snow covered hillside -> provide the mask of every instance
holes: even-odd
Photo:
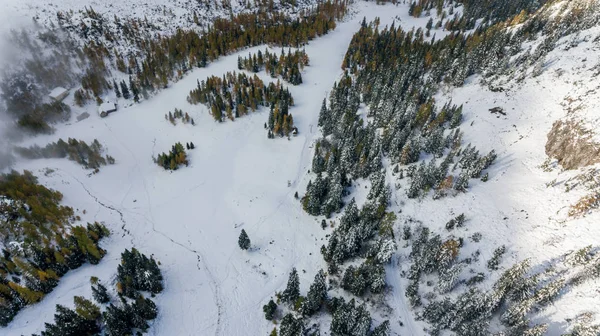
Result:
[[[62,203],[73,207],[81,222],[103,222],[113,233],[99,244],[108,252],[98,265],[87,264],[66,274],[55,288],[38,303],[26,306],[0,334],[17,335],[39,334],[53,318],[56,304],[73,307],[73,296],[91,297],[90,276],[97,276],[104,284],[114,284],[122,250],[133,247],[159,261],[165,289],[155,300],[159,313],[147,332],[151,335],[266,335],[278,326],[264,317],[263,306],[285,289],[291,269],[298,269],[301,293],[307,293],[316,273],[326,269],[330,280],[340,281],[322,255],[333,232],[341,226],[347,206],[330,216],[311,216],[295,194],[304,195],[316,179],[313,159],[318,141],[324,140],[319,113],[323,101],[344,81],[373,64],[355,65],[352,71],[340,69],[354,34],[374,20],[379,20],[378,32],[393,24],[405,31],[429,26],[437,41],[451,36],[447,30],[430,24],[442,19],[432,11],[430,16],[410,17],[408,4],[356,2],[334,31],[310,41],[304,48],[311,62],[302,71],[302,85],[285,84],[295,100],[290,110],[299,135],[269,140],[265,128],[270,109],[263,107],[233,121],[215,122],[208,107],[190,104],[186,98],[201,80],[238,70],[238,57],[265,50],[279,54],[279,47],[262,45],[237,51],[189,72],[139,104],[116,96],[112,91],[102,98],[118,104],[118,109],[102,119],[93,103],[78,107],[72,94],[64,101],[74,112],[68,122],[55,125],[55,133],[28,137],[18,142],[18,147],[41,146],[69,137],[92,143],[96,138],[116,161],[94,173],[67,159],[18,159],[11,169],[32,171],[42,184],[65,195]],[[507,70],[490,77],[476,72],[459,85],[445,80],[434,93],[436,106],[462,105],[462,145],[474,144],[482,154],[495,150],[495,162],[485,169],[485,176],[468,180],[468,190],[434,200],[428,187],[419,197],[409,196],[410,180],[393,157],[379,151],[383,180],[392,188],[387,211],[394,214],[391,233],[397,248],[385,270],[384,294],[362,297],[376,327],[389,319],[389,335],[432,335],[427,308],[438,299],[455,299],[472,289],[494,292],[503,272],[527,258],[540,283],[563,280],[570,285],[560,289],[551,304],[539,307],[524,299],[528,324],[548,326],[539,335],[564,335],[585,319],[585,324],[599,324],[600,281],[595,273],[580,281],[582,268],[599,264],[600,137],[600,119],[594,109],[599,105],[600,25],[596,23],[558,38],[550,51],[534,64],[526,63],[548,36],[544,35],[518,46]],[[252,9],[243,2],[203,3],[196,1],[79,1],[63,0],[51,2],[10,2],[9,7],[48,26],[58,11],[79,10],[90,6],[106,17],[149,19],[157,28],[154,33],[171,34],[178,28],[193,28],[196,14],[202,22]],[[424,274],[416,291],[422,306],[413,305],[408,291],[417,236],[424,226],[455,246],[456,276],[449,292],[441,291],[436,275]],[[187,153],[188,165],[172,171],[160,168],[153,160],[177,142],[195,144]],[[378,146],[389,126],[374,126],[385,107],[361,103],[358,111],[349,111],[378,137],[368,145]],[[345,206],[354,198],[359,208],[367,203],[374,178],[355,178],[342,199]],[[330,333],[333,318],[323,311],[308,321],[320,324],[320,335],[347,335]],[[538,14],[568,16],[569,2],[556,1]],[[195,123],[170,123],[164,115],[178,108],[192,117]],[[499,319],[490,320],[489,333],[512,335]],[[435,161],[435,154],[417,154],[416,160],[402,166],[418,167],[420,163]],[[242,229],[250,236],[251,248],[242,251],[236,242]],[[358,297],[329,282],[331,293],[347,299]],[[277,6],[297,9],[312,6],[312,1],[300,1],[297,8],[282,0]],[[464,213],[466,221],[455,227],[448,222]],[[266,83],[277,81],[262,71],[256,74]],[[441,334],[469,334],[465,332],[443,330]],[[591,245],[582,257],[575,253]],[[452,151],[443,146],[440,157]],[[358,257],[348,262],[358,267]],[[506,29],[517,29],[522,21]],[[462,6],[453,9],[460,16]]]
[[[408,17],[405,6],[360,4],[355,7],[357,14],[328,35],[305,46],[311,62],[303,74],[304,85],[288,87],[295,99],[295,106],[291,109],[301,133],[289,140],[268,140],[262,126],[268,114],[265,109],[233,122],[215,123],[205,107],[189,105],[185,99],[198,80],[237,69],[237,53],[223,58],[204,69],[194,70],[183,79],[147,102],[123,108],[104,119],[99,118],[92,106],[86,110],[91,116],[87,119],[59,127],[55,135],[35,137],[22,145],[38,144],[42,145],[60,138],[71,137],[88,141],[98,139],[117,161],[115,165],[104,168],[99,174],[92,175],[71,162],[58,159],[22,162],[13,168],[32,170],[47,187],[59,190],[65,195],[64,202],[76,208],[83,221],[103,221],[115,233],[102,245],[110,252],[98,266],[88,266],[68,274],[54,291],[40,303],[23,310],[7,328],[14,335],[38,332],[52,319],[55,304],[71,305],[73,295],[90,296],[89,276],[94,275],[109,283],[122,249],[132,245],[144,253],[151,254],[162,264],[166,285],[165,292],[156,300],[161,314],[150,332],[156,335],[260,335],[268,333],[273,326],[262,317],[261,308],[272,295],[284,286],[291,267],[299,268],[302,284],[307,286],[318,269],[323,267],[319,251],[326,234],[312,217],[305,213],[293,195],[306,181],[305,176],[310,167],[312,141],[317,131],[317,117],[321,102],[341,72],[339,67],[350,39],[364,16],[369,20],[380,17],[383,24],[390,24],[397,15],[409,22],[426,23],[426,19],[415,20]],[[177,142],[194,142],[197,148],[190,152],[190,166],[169,174],[153,163],[151,158]],[[197,125],[172,125],[162,116],[175,108],[183,109],[195,119]],[[251,252],[240,251],[236,244],[240,229],[246,229],[252,241]],[[46,176],[42,173],[47,167],[55,171]],[[265,50],[260,46],[249,51]],[[246,56],[249,49],[238,54]]]
[[[106,18],[111,19],[117,17],[122,20],[134,19],[151,22],[155,29],[155,33],[168,34],[174,33],[177,28],[193,28],[199,22],[205,25],[210,23],[215,17],[226,17],[232,14],[255,11],[257,3],[237,0],[231,1],[167,0],[133,0],[117,1],[113,0],[103,1],[92,0],[78,1],[71,0],[49,1],[18,1],[8,0],[7,10],[30,18],[32,17],[42,24],[47,25],[58,25],[57,12],[66,13],[70,12],[77,13],[91,8]],[[307,0],[299,1],[273,1],[272,9],[276,10],[287,9],[290,13],[317,3]]]

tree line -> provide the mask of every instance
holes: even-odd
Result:
[[[69,138],[66,142],[60,138],[57,142],[49,143],[44,147],[40,147],[36,145],[27,148],[23,147],[16,147],[15,150],[19,155],[29,159],[54,158],[67,158],[78,163],[87,169],[99,169],[102,165],[114,164],[115,160],[111,155],[102,156],[103,148],[96,138],[89,146],[85,141]]]
[[[212,76],[202,81],[198,81],[197,87],[191,91],[188,97],[188,102],[192,104],[202,103],[209,107],[211,114],[216,121],[221,122],[226,118],[234,120],[245,115],[251,111],[256,111],[260,105],[270,108],[267,125],[269,137],[288,135],[294,127],[293,117],[289,112],[289,107],[294,105],[294,100],[289,90],[280,83],[270,83],[267,87],[257,75],[249,76],[244,73],[229,72],[222,77]]]
[[[190,30],[179,30],[171,36],[159,36],[153,39],[149,38],[136,39],[134,44],[140,51],[138,55],[132,55],[126,58],[115,51],[107,51],[103,45],[91,43],[87,46],[92,50],[97,50],[99,54],[114,60],[116,68],[132,76],[132,84],[144,94],[166,87],[170,80],[175,80],[194,67],[204,67],[221,56],[227,55],[242,48],[264,44],[298,47],[312,39],[325,34],[336,27],[335,21],[342,18],[346,11],[347,2],[335,0],[319,4],[316,8],[300,12],[295,19],[281,12],[269,12],[263,11],[251,14],[243,13],[233,16],[228,19],[219,18],[214,21],[212,26],[201,33]],[[95,81],[83,88],[87,92],[91,92],[95,96],[111,88],[107,81]]]
[[[152,257],[149,258],[132,247],[131,251],[126,249],[121,255],[121,262],[117,270],[117,298],[112,298],[107,288],[95,277],[91,277],[92,296],[95,302],[80,296],[74,296],[74,310],[62,305],[56,305],[56,312],[54,316],[54,323],[45,323],[45,330],[41,332],[41,336],[74,336],[106,334],[110,336],[133,335],[135,330],[145,332],[149,329],[148,321],[155,319],[159,311],[153,300],[145,297],[139,292],[148,290],[153,296],[163,291],[163,278],[157,263]]]
[[[72,208],[61,205],[62,194],[38,184],[36,177],[26,170],[21,174],[15,171],[0,176],[0,231],[3,241],[2,255],[0,259],[0,325],[6,326],[21,309],[40,300],[57,286],[60,278],[70,270],[76,269],[85,263],[97,264],[107,252],[98,246],[100,239],[109,235],[108,229],[100,223],[72,226],[71,223],[78,219],[74,214]]]

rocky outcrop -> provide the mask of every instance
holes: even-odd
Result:
[[[600,162],[600,144],[593,141],[591,132],[583,127],[579,124],[573,121],[567,121],[559,120],[554,123],[551,130],[548,134],[548,139],[545,147],[545,151],[548,156],[557,159],[559,164],[566,169],[575,169]]]

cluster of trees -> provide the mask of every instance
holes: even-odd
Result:
[[[217,18],[210,27],[202,32],[179,29],[174,35],[154,37],[139,38],[141,30],[152,30],[152,24],[146,20],[130,19],[123,21],[117,18],[115,24],[122,29],[118,33],[106,28],[108,21],[92,9],[86,9],[85,16],[94,18],[92,27],[75,25],[76,33],[89,41],[84,49],[85,54],[98,55],[90,61],[89,71],[82,82],[83,88],[80,93],[83,102],[91,96],[98,98],[112,86],[106,79],[106,65],[103,58],[114,60],[117,69],[130,75],[130,86],[113,83],[112,88],[126,96],[125,92],[131,92],[135,101],[139,100],[140,93],[145,97],[151,92],[167,87],[169,80],[177,79],[194,67],[203,67],[220,57],[245,47],[269,44],[297,47],[318,36],[324,35],[336,27],[335,21],[342,18],[346,12],[347,2],[343,0],[335,0],[319,4],[316,8],[300,11],[295,19],[281,12],[274,11],[260,11],[256,13],[241,13],[227,18]],[[127,41],[140,52],[126,57],[115,50],[110,50],[104,45],[120,39]],[[62,13],[59,17],[59,22],[67,23],[73,19],[68,13]],[[96,42],[105,39],[106,43]]]
[[[419,226],[413,232],[406,235],[412,238],[412,244],[410,256],[412,262],[408,274],[409,284],[405,291],[406,296],[413,307],[419,307],[422,303],[419,288],[421,278],[425,275],[435,273],[439,275],[439,280],[436,287],[440,293],[445,293],[449,292],[457,286],[460,274],[464,265],[456,261],[462,244],[462,240],[452,238],[443,240],[440,234],[432,234],[427,227]]]
[[[162,153],[157,156],[154,162],[166,170],[178,170],[179,166],[185,164],[187,167],[189,163],[187,156],[184,146],[180,142],[176,142],[172,147],[169,153]],[[192,142],[186,145],[187,150],[195,148]]]
[[[140,72],[136,74],[141,85],[150,89],[167,85],[169,79],[173,79],[174,74],[185,72],[194,67],[202,67],[221,56],[245,47],[269,44],[298,47],[311,39],[325,34],[336,27],[335,20],[342,18],[346,11],[346,1],[335,1],[320,4],[314,9],[299,14],[297,19],[293,19],[280,12],[262,12],[250,14],[239,14],[229,19],[216,19],[211,28],[202,34],[191,31],[178,30],[175,35],[152,41],[142,49]]]
[[[463,335],[480,335],[489,333],[490,325],[495,323],[502,326],[502,334],[507,335],[544,335],[548,325],[531,325],[530,316],[550,304],[570,286],[575,286],[589,280],[600,277],[600,258],[592,257],[590,245],[563,257],[561,262],[554,262],[549,265],[531,267],[529,260],[518,262],[502,272],[494,283],[485,290],[477,285],[485,279],[485,273],[479,273],[466,280],[461,272],[472,262],[470,257],[459,260],[460,248],[464,243],[462,238],[443,238],[438,234],[434,234],[426,227],[420,225],[412,232],[406,225],[403,239],[411,242],[410,268],[407,274],[409,281],[405,294],[412,306],[418,309],[417,315],[432,326],[426,332],[432,335],[438,335],[447,330]],[[499,246],[487,262],[487,266],[491,273],[497,271],[500,259],[506,251],[505,246]],[[434,288],[437,293],[420,294],[419,286],[425,282]],[[445,295],[460,286],[466,289],[459,294]],[[461,216],[456,217],[453,221],[461,221]]]
[[[89,100],[94,99],[97,104],[102,102],[101,96],[106,92],[112,88],[111,84],[107,78],[110,74],[110,70],[108,65],[105,60],[110,59],[111,54],[108,48],[100,42],[95,40],[91,40],[84,45],[82,49],[77,52],[85,65],[83,69],[83,74],[80,79],[81,83],[81,88],[75,91],[74,98],[77,105],[82,106]],[[129,96],[129,91],[125,82],[120,83],[125,86],[125,90]],[[131,88],[133,93],[134,87]]]
[[[297,129],[294,125],[294,120],[292,115],[289,111],[289,104],[284,101],[280,104],[275,105],[271,105],[270,109],[267,123],[265,125],[268,130],[268,138],[275,138],[276,135],[281,137],[284,136],[288,136],[292,133],[297,134]]]
[[[530,266],[528,260],[516,264],[504,272],[488,292],[472,287],[453,300],[447,297],[441,300],[434,300],[425,306],[421,314],[422,318],[431,324],[432,328],[428,331],[433,335],[438,335],[443,329],[451,330],[462,335],[479,335],[489,333],[488,329],[493,316],[500,316],[500,320],[504,326],[506,335],[544,335],[547,329],[547,325],[537,325],[531,326],[526,315],[536,309],[540,309],[549,304],[558,296],[567,283],[561,277],[542,283],[538,276],[530,273]]]
[[[184,113],[181,109],[175,108],[174,112],[169,111],[168,114],[165,114],[165,119],[169,121],[174,125],[176,125],[176,120],[179,119],[185,124],[190,123],[191,125],[195,125],[194,119],[190,117],[188,113],[186,112]]]
[[[395,220],[394,215],[385,212],[390,197],[389,188],[385,187],[365,203],[360,211],[353,198],[350,202],[340,218],[339,224],[332,233],[326,246],[324,245],[321,249],[324,258],[330,265],[330,269],[335,270],[337,266],[349,259],[359,256],[361,252],[368,250],[370,243],[374,238],[379,237],[385,239],[389,238],[392,233],[388,228],[391,221]],[[389,248],[388,244],[377,244],[378,248]],[[373,262],[379,262],[378,258],[373,258]],[[387,262],[387,260],[381,260],[381,262]]]
[[[238,57],[238,69],[250,71],[257,73],[263,70],[273,78],[280,76],[286,81],[294,85],[298,85],[302,83],[302,79],[301,72],[305,66],[309,65],[309,58],[304,50],[296,50],[293,54],[289,48],[287,55],[282,48],[279,58],[275,53],[271,53],[266,49],[264,53],[259,50],[257,54],[251,54],[246,58]]]
[[[153,294],[158,294],[163,290],[162,279],[162,275],[156,261],[151,257],[149,258],[134,248],[130,251],[126,249],[122,254],[121,263],[118,267],[117,278],[117,284],[118,292],[129,298],[135,298],[139,295],[139,291],[147,291]]]
[[[113,302],[105,286],[100,283],[96,277],[91,278],[93,297],[97,303],[79,296],[74,296],[75,310],[57,304],[53,323],[45,323],[45,330],[41,332],[41,336],[72,336],[105,334],[111,336],[133,335],[135,331],[146,331],[149,326],[147,321],[155,319],[158,312],[156,304],[149,298],[145,298],[139,291],[150,291],[153,295],[162,292],[162,275],[154,259],[148,257],[134,249],[130,251],[126,250],[121,255],[122,261],[118,268],[118,299]],[[121,291],[123,281],[129,282],[127,292]]]
[[[101,165],[114,164],[115,159],[109,155],[102,157],[103,148],[96,138],[89,146],[85,141],[69,138],[66,142],[60,138],[57,142],[49,143],[44,147],[40,147],[36,145],[28,148],[20,147],[16,147],[15,151],[22,156],[29,159],[52,158],[67,158],[74,161],[88,169],[99,169]]]
[[[346,290],[357,296],[363,296],[368,288],[371,293],[381,293],[385,287],[385,271],[382,264],[369,262],[365,262],[357,267],[350,265],[345,271],[342,280],[341,287]]]
[[[63,122],[69,120],[71,114],[71,110],[69,106],[61,102],[54,102],[50,103],[40,103],[28,111],[23,111],[17,121],[18,126],[34,133],[51,134],[54,132],[54,128],[50,125],[57,122]]]
[[[408,170],[409,181],[407,193],[410,198],[425,195],[433,189],[435,198],[445,196],[448,190],[466,191],[471,178],[481,178],[485,181],[489,177],[482,172],[491,165],[496,156],[493,151],[485,155],[480,155],[476,148],[470,145],[465,148],[461,148],[462,134],[458,128],[462,121],[462,107],[448,102],[438,109],[433,98],[440,81],[447,81],[462,86],[466,73],[458,71],[461,67],[450,68],[451,63],[447,57],[437,53],[444,49],[448,53],[456,53],[457,41],[449,38],[439,41],[429,42],[425,41],[421,30],[405,32],[392,26],[380,31],[374,24],[368,25],[364,20],[361,28],[353,38],[345,57],[343,67],[347,68],[346,76],[335,85],[329,97],[329,104],[324,99],[319,118],[319,125],[323,131],[323,138],[318,143],[313,162],[313,172],[318,174],[326,169],[330,172],[337,170],[347,178],[367,177],[381,168],[381,158],[385,155],[391,159],[393,164],[408,165],[419,162],[423,153],[432,155],[433,159],[428,165],[410,166]],[[367,115],[372,121],[364,125],[364,119],[357,115],[361,102],[368,106]],[[453,71],[456,75],[461,74],[459,80],[451,79]],[[307,210],[313,214],[325,214],[315,211]],[[441,165],[435,163],[441,159]]]
[[[500,2],[488,0],[484,1],[466,0],[457,1],[449,0],[420,0],[416,1],[412,1],[409,8],[409,15],[416,17],[430,14],[433,9],[442,20],[449,16],[454,15],[453,19],[446,22],[445,29],[450,30],[460,30],[473,29],[477,20],[481,19],[480,24],[487,25],[519,17],[523,20],[526,16],[540,8],[547,1],[527,0],[515,0]],[[458,15],[454,12],[454,8],[462,4],[462,15]]]
[[[0,176],[0,232],[3,238],[4,247],[0,259],[0,325],[6,326],[19,311],[25,306],[39,301],[57,285],[61,277],[70,270],[76,269],[85,263],[97,264],[106,253],[98,244],[101,239],[109,234],[108,228],[96,222],[85,226],[69,226],[74,218],[72,208],[60,205],[63,196],[59,192],[48,189],[37,183],[37,179],[31,173],[26,171],[22,174],[14,172]]]
[[[97,264],[107,252],[98,246],[99,240],[109,234],[108,229],[100,223],[93,223],[86,226],[72,226],[69,233],[56,240],[53,246],[46,246],[25,241],[23,249],[3,249],[3,255],[0,259],[0,325],[4,326],[8,324],[17,313],[21,309],[27,305],[38,302],[58,285],[60,278],[70,270],[78,268],[86,262]]]
[[[144,98],[148,98],[148,92],[145,87],[140,87],[140,85],[134,81],[133,77],[129,75],[129,85],[123,80],[118,84],[113,78],[112,88],[114,91],[117,98],[123,98],[127,100],[133,98],[134,102],[140,102],[140,92]]]
[[[389,321],[385,322],[371,331],[372,318],[364,305],[356,306],[354,299],[347,303],[343,298],[333,297],[328,297],[328,288],[326,283],[327,275],[322,269],[316,275],[306,296],[301,296],[299,287],[300,283],[297,271],[294,267],[289,276],[285,290],[277,295],[280,303],[287,306],[290,311],[281,318],[279,333],[274,329],[272,335],[287,336],[296,336],[303,335],[310,330],[306,328],[304,320],[312,316],[324,307],[334,315],[330,330],[331,335],[344,336],[389,336]],[[266,319],[271,320],[276,316],[278,305],[272,300],[262,308]]]
[[[208,77],[206,81],[198,82],[197,88],[192,90],[188,97],[188,102],[195,104],[201,103],[210,108],[213,117],[217,122],[222,122],[226,116],[230,121],[245,115],[250,111],[256,111],[259,106],[268,106],[273,111],[277,110],[281,114],[288,115],[288,108],[294,104],[293,98],[289,91],[280,84],[269,83],[267,87],[258,76],[248,76],[244,73],[228,73],[221,78],[216,76]]]

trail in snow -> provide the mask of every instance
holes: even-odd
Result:
[[[113,206],[107,204],[99,200],[97,196],[96,196],[87,188],[83,182],[73,175],[66,171],[59,168],[55,169],[62,172],[68,175],[73,179],[78,182],[88,195],[93,198],[96,203],[105,208],[118,213],[122,224],[121,229],[123,232],[122,238],[126,235],[132,236],[131,235],[131,232],[127,229],[126,225],[127,225],[122,211]],[[131,243],[133,246],[133,238],[131,237]]]

